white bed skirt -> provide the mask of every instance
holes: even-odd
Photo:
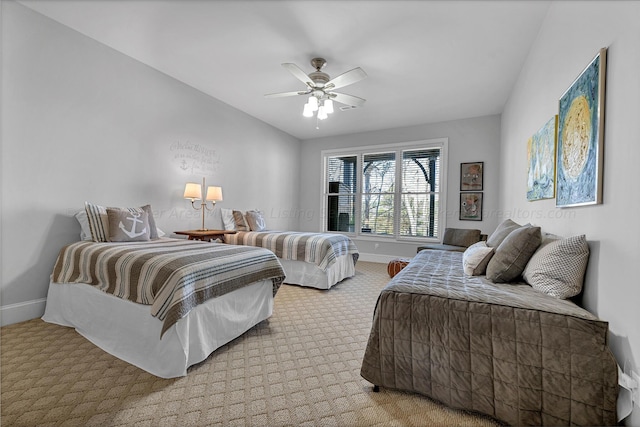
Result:
[[[273,289],[271,280],[265,280],[239,289],[201,304],[165,332],[160,340],[162,322],[150,314],[150,307],[118,298],[85,284],[62,284],[50,283],[43,321],[76,328],[77,332],[105,351],[158,377],[169,378],[186,376],[188,367],[206,359],[213,351],[239,336],[257,324],[270,317],[273,311]]]
[[[355,275],[355,266],[353,261],[353,257],[350,253],[337,258],[335,263],[324,272],[314,264],[302,261],[279,259],[282,265],[286,275],[284,283],[316,288],[321,289],[329,289],[334,285],[347,278]]]

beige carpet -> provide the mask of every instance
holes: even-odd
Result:
[[[1,328],[1,426],[196,426],[221,425],[282,426],[286,425],[321,426],[491,426],[496,424],[489,419],[446,408],[422,396],[383,389],[373,394],[370,384],[359,376],[360,365],[370,328],[373,309],[379,290],[389,281],[384,264],[358,262],[356,276],[327,291],[283,285],[276,297],[274,315],[237,339],[214,352],[207,360],[191,368],[186,377],[169,380],[157,378],[102,351],[71,329],[46,323],[38,319]]]

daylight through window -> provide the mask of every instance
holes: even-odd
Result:
[[[443,171],[441,165],[445,164],[447,139],[379,146],[369,149],[340,150],[323,152],[325,176],[325,214],[324,223],[325,231],[344,232],[365,236],[385,236],[399,238],[438,238],[439,226],[442,222],[440,217],[445,208],[439,204],[444,198],[442,181]]]

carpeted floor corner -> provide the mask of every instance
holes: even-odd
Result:
[[[171,380],[157,378],[102,351],[70,328],[48,324],[38,319],[1,328],[0,342],[1,412],[0,424],[6,426],[373,426],[496,426],[495,420],[447,408],[422,396],[383,389],[373,394],[370,384],[358,374],[378,293],[389,280],[384,264],[357,262],[357,276],[344,281],[328,291],[283,285],[276,296],[273,316],[215,352],[205,361],[191,368],[186,377]]]

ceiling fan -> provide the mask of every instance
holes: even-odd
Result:
[[[282,66],[288,70],[292,75],[307,85],[306,90],[267,94],[264,97],[272,98],[302,95],[309,95],[309,99],[307,103],[304,107],[303,115],[306,117],[312,117],[313,113],[317,111],[317,117],[320,121],[326,119],[328,114],[333,113],[333,101],[353,107],[360,107],[364,105],[365,99],[356,96],[333,92],[334,90],[357,82],[367,77],[367,74],[359,67],[348,71],[332,79],[327,73],[320,71],[326,64],[325,58],[312,58],[311,65],[317,70],[307,75],[303,70],[293,63],[283,63]]]

